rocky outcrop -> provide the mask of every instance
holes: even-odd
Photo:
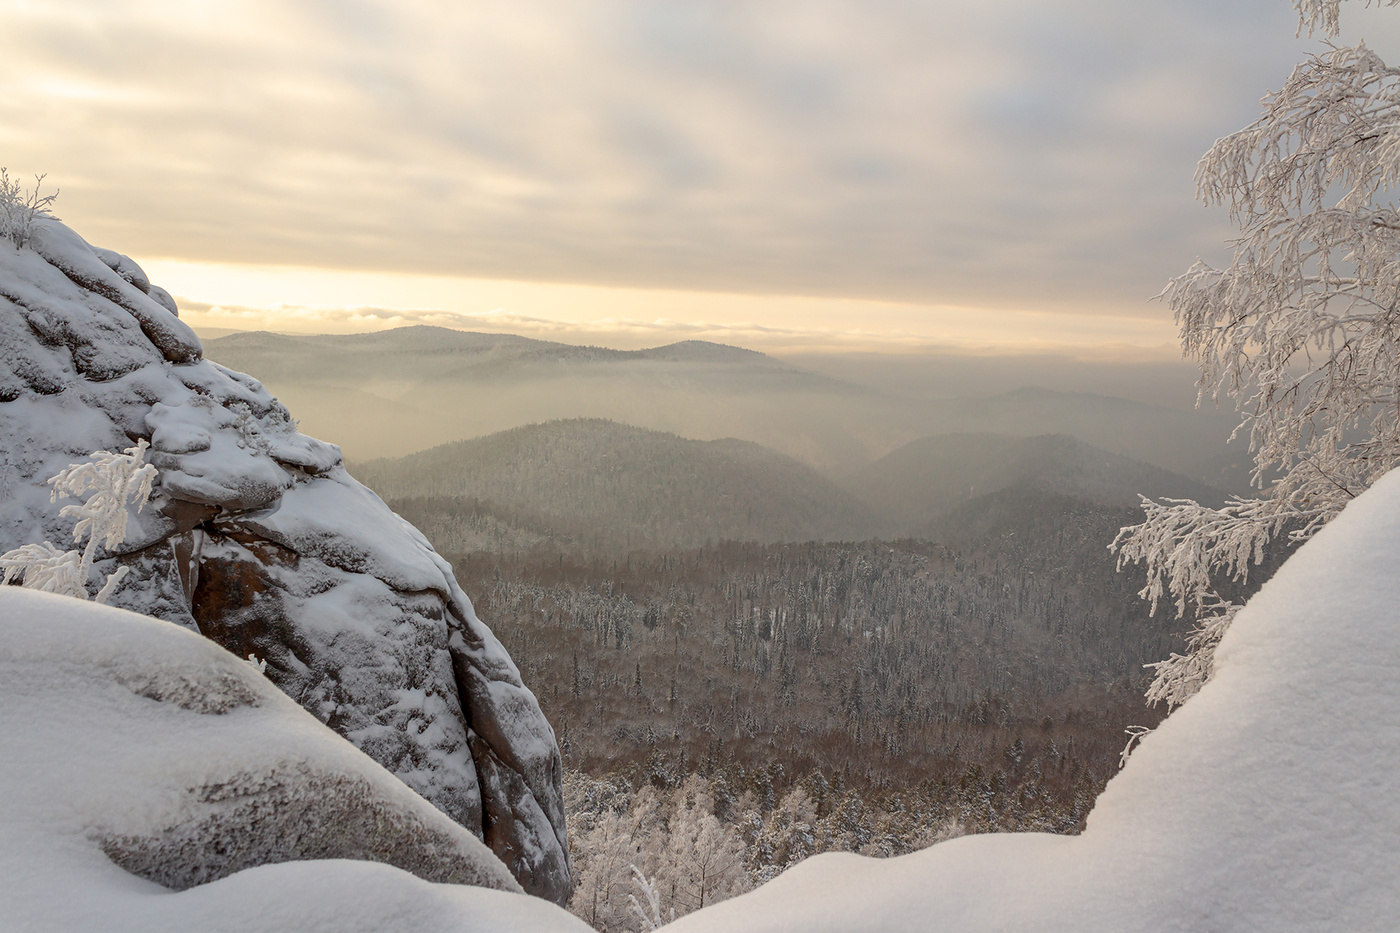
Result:
[[[176,316],[174,303],[126,256],[91,247],[61,223],[43,220],[27,248],[0,247],[0,550],[46,539],[61,544],[71,536],[72,522],[60,518],[43,480],[98,448],[116,450],[145,437],[160,475],[153,505],[132,518],[126,543],[96,565],[103,575],[119,564],[130,568],[110,602],[197,630],[241,657],[253,654],[267,661],[267,677],[322,722],[338,732],[491,847],[528,891],[562,903],[569,893],[570,873],[560,786],[561,764],[553,732],[509,657],[425,539],[345,471],[338,448],[299,433],[288,411],[254,379],[202,358],[198,339]]]
[[[0,928],[9,933],[289,933],[321,929],[344,933],[443,933],[468,930],[555,933],[588,929],[552,903],[524,895],[506,867],[485,844],[310,715],[247,663],[192,632],[156,619],[65,596],[0,586]]]

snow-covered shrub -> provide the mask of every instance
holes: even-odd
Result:
[[[17,179],[11,179],[5,167],[0,167],[0,236],[9,239],[17,249],[26,245],[33,230],[35,220],[41,217],[52,217],[51,206],[58,194],[40,195],[40,188],[45,175],[36,175],[34,187],[26,191]]]
[[[650,933],[660,928],[668,921],[662,914],[660,903],[660,897],[653,880],[649,879],[640,869],[632,864],[631,868],[634,883],[645,902],[639,901],[636,894],[628,894],[629,907],[633,915],[639,922],[638,933]],[[669,920],[676,919],[674,907],[669,914]]]
[[[64,505],[59,517],[76,519],[72,540],[86,544],[83,550],[61,551],[51,543],[28,544],[0,555],[0,567],[5,585],[19,579],[23,587],[88,599],[87,583],[99,545],[109,550],[126,541],[129,504],[139,511],[148,503],[157,471],[154,465],[143,462],[149,443],[143,439],[123,453],[100,450],[92,452],[90,461],[71,465],[46,481],[52,488],[51,501],[56,503],[60,498],[75,498],[83,501]],[[104,604],[129,570],[124,566],[111,573],[93,599]]]

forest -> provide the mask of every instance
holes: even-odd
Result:
[[[1180,624],[1169,612],[1150,616],[1131,574],[1119,574],[1106,544],[1133,512],[1024,490],[1016,501],[974,504],[982,523],[949,525],[947,544],[924,540],[768,544],[728,542],[698,548],[636,551],[620,556],[550,545],[455,554],[453,569],[535,690],[563,748],[572,843],[579,874],[571,910],[601,929],[631,929],[630,896],[641,896],[634,863],[666,909],[683,912],[765,880],[800,857],[831,849],[892,856],[927,845],[939,834],[1020,830],[1077,832],[1098,791],[1118,768],[1128,726],[1156,724],[1163,712],[1144,706],[1145,664],[1166,655]],[[727,869],[707,874],[714,888],[685,893],[664,879],[695,879],[688,842],[705,815]],[[447,502],[407,499],[390,505],[413,520]]]

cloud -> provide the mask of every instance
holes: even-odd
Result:
[[[1106,314],[1163,314],[1141,304],[1199,253],[1218,254],[1224,219],[1192,202],[1194,160],[1214,138],[1253,117],[1259,95],[1314,43],[1293,39],[1294,16],[1281,0],[1125,4],[1115,0],[993,3],[829,0],[677,4],[616,0],[407,4],[388,0],[50,2],[6,5],[6,67],[0,79],[0,153],[13,172],[46,171],[63,190],[59,212],[90,239],[134,255],[642,287],[832,296]],[[1357,21],[1383,30],[1388,21],[1358,10]]]

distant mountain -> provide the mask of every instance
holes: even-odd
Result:
[[[990,433],[956,433],[923,438],[906,445],[847,477],[844,487],[873,506],[890,523],[909,533],[922,533],[934,519],[1006,489],[1028,488],[1108,507],[1133,507],[1141,493],[1155,497],[1191,498],[1217,505],[1225,494],[1206,484],[1060,434],[1024,438]]]
[[[1093,394],[1059,392],[1026,386],[1001,395],[930,406],[923,436],[952,433],[994,433],[1022,437],[1063,434],[1115,453],[1235,492],[1247,485],[1247,472],[1241,465],[1249,459],[1242,443],[1228,446],[1226,442],[1237,420],[1232,414],[1212,408],[1188,411]]]
[[[206,355],[230,367],[252,373],[301,416],[304,427],[338,443],[352,459],[399,456],[448,442],[555,419],[603,418],[698,438],[738,437],[761,442],[819,467],[848,470],[885,452],[909,416],[906,403],[888,399],[869,389],[800,370],[755,351],[700,341],[632,351],[568,345],[510,335],[483,334],[420,326],[360,335],[285,336],[262,332],[238,334],[205,341]]]
[[[755,351],[696,340],[631,352],[421,326],[357,335],[290,336],[261,333],[234,334],[204,342],[209,358],[254,375],[301,416],[303,428],[340,445],[351,459],[400,456],[450,442],[553,419],[600,418],[699,439],[732,437],[756,442],[796,458],[834,477],[847,474],[918,438],[946,433],[989,432],[1023,437],[1054,433],[1068,434],[1095,446],[1235,491],[1243,491],[1247,452],[1224,446],[1235,420],[1222,413],[1184,411],[1102,396],[1023,388],[988,398],[907,399],[809,372]]]
[[[419,325],[363,334],[339,335],[287,335],[264,332],[234,333],[207,341],[206,351],[228,360],[256,361],[269,377],[339,381],[372,374],[377,378],[397,377],[416,382],[486,375],[492,376],[513,375],[519,371],[513,364],[536,365],[654,360],[718,363],[733,363],[799,372],[793,368],[756,351],[701,341],[688,341],[651,349],[630,351],[591,346],[580,346],[505,334],[490,334]]]
[[[548,539],[556,543],[617,548],[691,547],[724,540],[768,542],[870,537],[878,531],[865,505],[808,466],[757,444],[736,440],[697,441],[599,419],[579,419],[532,425],[436,448],[394,460],[378,460],[352,466],[354,474],[402,512],[425,524],[425,533],[449,550],[470,549],[470,545],[524,547]]]

